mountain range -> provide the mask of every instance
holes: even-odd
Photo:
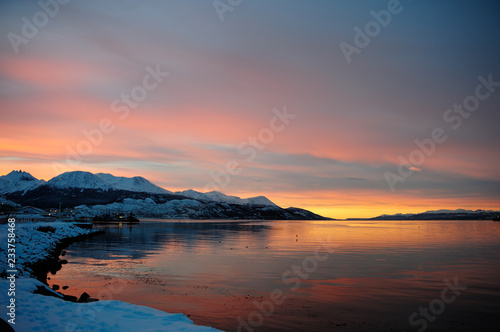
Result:
[[[351,218],[347,220],[490,220],[496,217],[500,216],[500,211],[488,210],[469,210],[461,209],[451,210],[441,209],[439,210],[432,210],[420,213],[412,213],[404,214],[400,213],[389,215],[385,214],[372,218],[361,218],[363,219]]]
[[[21,171],[13,171],[8,174],[0,177],[0,195],[9,200],[22,205],[27,205],[42,208],[56,208],[61,205],[65,208],[72,208],[82,215],[91,216],[108,211],[120,213],[132,212],[138,216],[147,217],[170,218],[216,219],[328,219],[303,209],[297,208],[281,208],[264,196],[253,197],[244,199],[234,196],[229,196],[217,191],[203,193],[192,190],[179,191],[174,193],[158,186],[144,178],[138,176],[130,178],[120,177],[105,173],[94,174],[89,172],[77,171],[63,173],[47,181],[37,179],[27,172]]]
[[[281,208],[264,196],[245,198],[226,195],[217,191],[203,193],[193,190],[189,190],[173,192],[160,187],[139,176],[128,178],[105,173],[94,173],[80,171],[68,172],[59,175],[47,181],[40,180],[25,171],[13,171],[8,174],[0,177],[0,202],[7,204],[13,202],[24,206],[28,205],[46,209],[57,208],[61,205],[67,209],[71,209],[79,216],[94,216],[110,212],[123,213],[132,212],[138,216],[160,218],[223,219],[323,220],[329,219],[300,208]],[[382,215],[372,218],[360,218],[364,220],[468,220],[491,219],[500,215],[500,211],[484,210],[459,210],[439,210],[405,214]],[[357,217],[348,220],[359,220]]]

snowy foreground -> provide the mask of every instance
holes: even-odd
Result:
[[[212,328],[197,326],[183,314],[171,314],[158,310],[143,306],[134,305],[120,301],[102,301],[87,303],[78,303],[68,302],[56,297],[46,296],[32,293],[39,287],[43,287],[50,291],[50,289],[37,280],[33,278],[27,264],[48,258],[50,249],[63,239],[90,233],[93,230],[84,230],[71,223],[54,222],[52,223],[32,223],[16,225],[16,267],[19,278],[15,279],[15,289],[13,294],[10,280],[0,279],[0,296],[1,318],[5,321],[12,320],[12,316],[6,314],[13,311],[7,307],[15,299],[15,324],[8,324],[17,331],[136,331],[218,331]],[[8,225],[0,225],[0,235],[2,245],[0,252],[2,259],[2,265],[0,271],[7,270],[7,251]],[[35,229],[41,226],[49,226],[54,228],[55,232],[43,232]]]

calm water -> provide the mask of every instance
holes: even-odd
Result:
[[[209,222],[146,220],[137,225],[103,227],[107,233],[70,246],[65,257],[69,262],[48,283],[69,287],[64,293],[77,296],[84,291],[101,299],[114,299],[152,307],[169,312],[184,312],[197,324],[208,325],[228,331],[267,331],[416,331],[425,327],[427,331],[492,331],[499,327],[498,311],[500,307],[500,223],[489,221],[276,221],[225,221]],[[457,285],[451,291],[446,283]]]

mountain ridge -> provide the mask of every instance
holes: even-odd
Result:
[[[136,176],[131,178],[119,177],[106,173],[93,173],[81,171],[63,173],[47,181],[38,180],[28,173],[11,173],[0,177],[0,182],[9,184],[8,188],[0,187],[0,194],[14,203],[48,209],[57,207],[61,205],[65,208],[69,208],[83,218],[91,217],[111,211],[115,213],[131,212],[141,217],[147,217],[171,219],[187,218],[192,219],[256,219],[279,220],[283,219],[300,220],[329,220],[329,219],[300,208],[281,208],[264,196],[245,198],[227,195],[217,191],[202,193],[191,189],[174,193],[155,185],[144,178]],[[29,186],[20,182],[22,177],[28,180]]]
[[[21,170],[18,171],[14,170],[8,174],[0,177],[0,194],[7,194],[16,192],[20,191],[25,193],[26,192],[46,183],[46,181],[37,179],[29,173]]]
[[[431,210],[419,213],[406,213],[408,214],[398,213],[390,215],[386,214],[371,218],[351,218],[347,220],[483,220],[489,220],[500,215],[500,211],[479,209],[475,210],[457,209],[453,210],[445,209],[441,209],[437,210]]]
[[[20,171],[13,171],[10,173],[0,177],[0,190],[0,194],[10,194],[23,191],[23,195],[27,192],[44,185],[58,189],[92,189],[105,191],[112,190],[120,190],[134,192],[140,192],[156,194],[173,194],[187,197],[209,202],[219,202],[243,205],[264,205],[275,206],[275,204],[264,196],[251,197],[242,199],[241,197],[226,195],[217,191],[203,193],[190,189],[174,193],[158,186],[143,177],[135,176],[130,178],[115,176],[109,173],[93,173],[85,171],[72,171],[63,173],[54,177],[48,181],[38,180],[28,172]],[[19,179],[29,179],[30,184],[19,183]],[[1,185],[4,182],[5,186]]]
[[[177,194],[196,199],[215,202],[223,202],[235,204],[246,205],[264,205],[275,206],[277,205],[264,196],[259,196],[247,198],[242,199],[242,198],[236,196],[226,195],[218,191],[214,191],[203,193],[189,189],[189,190],[174,192]]]

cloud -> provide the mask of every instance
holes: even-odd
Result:
[[[351,64],[347,64],[338,46],[341,41],[353,39],[354,27],[366,23],[372,10],[382,9],[372,2],[317,1],[313,4],[300,1],[246,1],[221,24],[211,2],[183,1],[129,1],[118,4],[112,1],[70,2],[15,55],[7,37],[0,40],[1,172],[20,166],[49,178],[54,176],[51,162],[65,162],[68,146],[74,148],[87,137],[82,132],[96,129],[103,118],[109,118],[116,127],[82,161],[81,168],[132,175],[136,172],[172,189],[201,188],[210,180],[209,171],[220,171],[229,160],[242,158],[237,149],[238,145],[267,126],[274,108],[286,107],[298,117],[269,143],[252,163],[242,162],[242,171],[225,190],[229,193],[251,193],[276,195],[273,200],[298,202],[308,195],[316,199],[307,202],[322,208],[337,201],[344,206],[359,204],[378,206],[413,206],[430,198],[444,201],[450,196],[459,204],[482,197],[489,202],[497,196],[500,133],[498,129],[500,93],[496,92],[454,132],[443,121],[443,112],[474,92],[477,76],[491,73],[499,81],[498,55],[500,40],[497,15],[500,4],[492,2],[478,6],[467,1],[441,2],[428,6],[417,2],[405,3],[405,11],[391,22]],[[415,173],[393,194],[388,191],[383,175],[385,171],[397,171],[400,156],[406,157],[416,148],[414,140],[427,138],[436,126],[445,129],[450,138],[420,165],[411,165]],[[112,102],[142,82],[146,67],[159,64],[171,75],[123,120],[111,111]],[[0,31],[3,35],[21,30],[23,16],[29,17],[40,8],[36,2],[2,3]]]

